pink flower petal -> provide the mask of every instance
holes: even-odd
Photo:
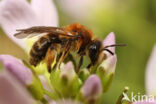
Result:
[[[52,0],[31,0],[31,3],[32,7],[40,20],[41,23],[46,26],[58,26],[58,17],[57,13],[56,8]]]
[[[27,0],[2,0],[0,3],[0,24],[5,33],[7,34],[9,38],[10,38],[14,41],[19,45],[25,49],[26,49],[26,43],[25,45],[24,40],[15,38],[13,35],[13,34],[17,32],[16,31],[17,29],[21,29],[26,28],[32,26],[40,25],[40,23],[34,12],[31,8],[29,4],[28,5]]]
[[[62,65],[60,69],[61,69],[61,75],[62,77],[65,76],[71,81],[72,81],[76,74],[74,70],[74,66],[72,62],[71,61],[69,62],[64,65]]]
[[[31,96],[23,86],[9,73],[5,72],[1,73],[0,74],[0,104],[33,104],[34,102]]]
[[[69,62],[64,65],[64,69],[62,70],[69,70],[74,69],[73,63],[71,61]]]
[[[156,97],[156,44],[153,49],[152,53],[148,62],[146,70],[146,86],[147,94],[149,95],[154,94]]]
[[[110,45],[115,44],[115,36],[113,32],[111,32],[111,34],[110,32],[104,40],[103,43],[104,46],[106,46]],[[115,53],[115,47],[109,47],[108,49],[113,52]]]
[[[92,99],[96,98],[95,99],[99,97],[102,93],[102,87],[101,82],[98,76],[96,75],[91,75],[85,82],[81,89],[82,95],[87,99],[94,98]]]
[[[29,70],[31,69],[29,69],[22,64],[19,60],[12,56],[8,55],[0,55],[0,62],[2,62],[4,66],[4,68],[17,78],[18,80],[24,84],[28,85],[32,83],[32,72]]]

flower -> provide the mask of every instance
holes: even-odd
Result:
[[[85,100],[87,100],[87,102],[91,102],[89,101],[93,102],[97,102],[96,101],[100,96],[102,93],[102,87],[101,82],[98,76],[96,75],[91,75],[85,82],[81,89],[81,93]]]
[[[58,67],[50,73],[46,71],[37,73],[38,66],[35,69],[28,65],[26,65],[30,67],[28,68],[18,59],[12,56],[8,55],[0,55],[0,62],[2,62],[4,66],[5,72],[10,72],[11,75],[25,86],[34,98],[29,97],[35,101],[40,101],[41,103],[50,102],[53,100],[53,103],[60,104],[67,103],[67,99],[72,98],[70,102],[71,104],[76,103],[72,101],[75,100],[89,103],[91,102],[96,104],[99,103],[102,94],[108,87],[108,86],[112,80],[112,76],[114,75],[116,64],[117,59],[116,55],[113,56],[108,53],[104,51],[104,55],[107,55],[103,59],[101,63],[99,63],[94,67],[90,70],[85,69],[84,71],[79,71],[81,72],[77,74],[71,61],[61,66],[60,68]],[[2,0],[0,3],[0,24],[8,36],[23,48],[27,50],[25,42],[23,42],[27,40],[20,40],[16,39],[13,35],[16,29],[26,28],[32,26],[36,26],[40,25],[45,26],[58,26],[57,14],[56,9],[51,0],[37,0],[31,0],[30,4],[25,0]],[[112,31],[106,38],[103,42],[104,46],[115,44],[115,37]],[[114,53],[116,48],[112,47],[108,49]],[[44,95],[46,95],[51,99],[46,99]],[[42,69],[46,69],[41,63]],[[55,102],[55,100],[59,101],[61,102]],[[104,71],[101,74],[100,71]],[[61,99],[65,99],[65,103],[63,100]],[[22,99],[24,103],[24,99],[20,98]]]
[[[20,81],[22,81],[20,82],[26,85],[30,85],[32,82],[32,72],[20,62],[21,61],[12,56],[8,55],[0,55],[0,62],[2,62],[4,66],[5,69],[15,76],[16,76],[16,78]]]
[[[8,55],[0,55],[0,62],[2,62],[6,71],[10,72],[14,77],[18,80],[29,89],[33,96],[37,99],[42,99],[43,97],[43,89],[40,81],[38,77],[36,77],[36,75],[31,72],[31,70],[24,66],[19,60],[12,56]]]
[[[9,73],[5,71],[5,72],[0,73],[0,93],[1,91],[0,96],[0,104],[31,104],[35,102],[34,100],[24,87],[24,86],[21,85],[21,83],[18,83],[20,82],[13,77],[15,76],[13,76]]]
[[[50,75],[48,72],[49,80],[51,81],[49,82],[50,86],[51,89],[52,87],[52,92],[48,92],[50,91],[45,89],[50,89],[45,87],[44,85],[44,81],[42,86],[40,79],[39,81],[39,76],[41,75],[37,75],[32,68],[32,71],[21,63],[21,61],[12,56],[8,55],[0,55],[0,60],[4,65],[5,70],[9,71],[14,77],[24,84],[29,91],[36,100],[40,100],[41,101],[43,100],[45,96],[44,97],[45,94],[49,96],[51,101],[52,98],[53,100],[65,98],[71,98],[76,97],[74,98],[79,100],[78,101],[86,102],[90,103],[91,101],[95,103],[94,104],[98,103],[98,102],[101,97],[101,96],[103,89],[105,89],[108,83],[110,84],[110,80],[105,80],[105,77],[110,77],[102,73],[101,75],[103,74],[103,77],[96,75],[96,73],[91,74],[89,71],[85,71],[84,74],[82,74],[79,76],[80,75],[75,72],[72,62],[68,62],[68,63],[61,66],[60,69],[53,70]],[[114,63],[107,66],[110,66],[108,67],[103,67],[109,70],[110,67],[110,70],[112,65],[114,68]],[[114,59],[110,58],[113,56],[109,56],[108,59],[106,59],[108,62],[114,60]],[[85,75],[85,77],[81,76],[84,75]],[[115,71],[111,71],[109,72],[113,72]],[[82,77],[82,81],[81,79],[80,77]],[[110,34],[108,37],[111,36]],[[59,102],[55,103],[57,104]],[[42,87],[44,86],[45,88]],[[69,92],[70,89],[70,94]]]
[[[145,75],[146,79],[146,83],[145,81],[146,85],[146,91],[148,92],[145,92],[149,95],[155,95],[156,97],[156,44],[153,49],[152,53],[149,60],[147,64],[146,73],[146,77]]]
[[[27,51],[28,51],[28,47],[26,47],[25,39],[18,39],[13,36],[13,35],[16,31],[16,29],[20,29],[29,27],[34,26],[40,26],[38,25],[47,26],[57,26],[58,24],[58,18],[55,6],[54,5],[52,0],[31,0],[31,1],[30,5],[27,1],[28,0],[3,0],[1,1],[0,2],[0,24],[2,28],[8,37],[10,37],[10,38],[24,49]],[[32,94],[36,99],[42,99],[43,97],[43,89],[40,81],[37,75],[36,75],[29,70],[31,69],[26,68],[19,60],[11,56],[7,55],[1,55],[0,60],[2,62],[3,62],[5,69],[12,73],[19,81],[26,85],[27,88]]]
[[[154,96],[150,99],[147,99],[143,101],[134,102],[131,104],[156,104],[156,99],[153,98],[156,96],[156,66],[155,61],[156,63],[156,44],[153,49],[152,53],[147,64],[145,76],[146,80],[145,78],[146,90],[146,92],[148,96]]]
[[[61,69],[60,78],[61,76],[64,80],[65,77],[65,80],[71,82],[76,75],[75,70],[74,72],[74,67],[72,63],[73,62],[68,62],[68,63],[62,66],[61,65],[60,71]]]
[[[101,63],[98,67],[96,72],[99,76],[101,80],[103,89],[103,92],[106,92],[108,89],[113,79],[115,71],[117,59],[117,57],[115,53],[115,47],[109,47],[108,49],[114,53],[114,55],[112,55],[106,51],[102,52],[106,55],[106,57]],[[110,45],[115,44],[115,36],[113,32],[109,33],[111,34],[108,34],[106,38],[104,39],[103,44],[105,46],[106,46]]]
[[[27,50],[26,43],[25,45],[26,40],[24,39],[17,39],[12,35],[16,33],[16,29],[20,29],[27,28],[33,26],[37,26],[41,25],[48,26],[57,26],[58,24],[58,18],[55,6],[54,5],[52,0],[31,0],[31,4],[28,3],[27,0],[2,0],[0,3],[0,24],[2,28],[9,38],[10,38],[25,50]]]
[[[115,41],[115,37],[114,32],[110,32],[112,33],[109,33],[106,37],[103,42],[103,45],[106,46],[111,45],[117,43]],[[115,53],[115,47],[109,47],[108,49],[114,53]],[[108,55],[110,55],[109,53]]]
[[[147,101],[135,102],[131,104],[156,104],[156,100],[152,101]]]
[[[82,0],[75,0],[74,2],[71,0],[59,0],[58,3],[59,4],[61,9],[68,14],[76,18],[76,19],[80,19],[83,18],[88,17],[89,13],[90,13],[90,9],[92,9],[93,4],[95,7],[95,1],[93,0],[84,0],[86,1]]]
[[[100,69],[101,67],[104,71],[105,72],[110,72],[108,73],[113,72],[114,74],[116,65],[117,59],[116,53],[115,55],[112,55],[106,51],[102,52],[107,55],[105,56],[108,57],[104,60],[103,61],[99,66]],[[108,46],[114,44],[115,44],[115,36],[113,32],[109,33],[111,34],[108,34],[106,38],[104,39],[103,44],[104,46]],[[110,47],[108,48],[111,52],[115,53],[115,47]]]

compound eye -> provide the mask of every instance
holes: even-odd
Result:
[[[95,64],[98,57],[98,47],[94,44],[92,44],[89,48],[89,56],[92,63],[93,64]]]
[[[97,51],[97,46],[94,44],[90,46],[89,49],[89,55],[92,56],[96,55]]]
[[[91,45],[89,48],[89,49],[94,50],[98,49],[97,48],[96,45]]]

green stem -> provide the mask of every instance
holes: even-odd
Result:
[[[117,104],[122,104],[122,100],[124,97],[123,93],[125,93],[126,94],[129,89],[128,87],[125,87],[123,91],[119,97],[116,103]],[[128,102],[128,104],[129,104],[129,103]]]
[[[43,89],[45,95],[46,95],[52,99],[56,100],[56,98],[52,93],[45,89]]]

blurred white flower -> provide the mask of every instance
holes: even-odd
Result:
[[[52,0],[31,0],[31,4],[28,3],[27,0],[3,0],[1,1],[0,2],[0,23],[1,27],[7,35],[10,38],[19,45],[26,50],[26,47],[25,40],[21,39],[18,39],[13,36],[14,33],[16,33],[16,29],[20,29],[27,28],[33,26],[37,26],[41,25],[48,26],[57,26],[58,24],[58,19],[57,12]]]
[[[62,10],[73,17],[77,19],[80,19],[85,17],[88,16],[91,11],[92,7],[93,9],[93,4],[95,8],[95,2],[98,2],[95,0],[73,0],[75,1],[71,0],[60,0],[57,2],[59,2],[61,10]]]
[[[62,10],[69,15],[77,20],[85,20],[91,17],[96,17],[96,15],[94,15],[94,13],[100,11],[98,10],[102,10],[104,11],[106,9],[111,10],[114,5],[114,1],[116,0],[57,0],[58,3],[61,9]]]
[[[155,95],[156,97],[156,44],[153,49],[152,53],[148,62],[146,70],[146,76],[145,74],[146,79],[146,83],[145,81],[146,84],[146,87],[147,95]]]

